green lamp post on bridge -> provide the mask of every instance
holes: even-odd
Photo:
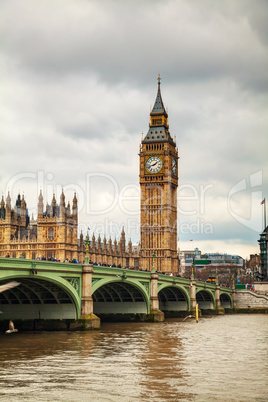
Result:
[[[86,251],[85,264],[89,264],[89,254],[88,254],[90,242],[88,233],[87,231],[87,235],[85,240],[84,243],[86,247]]]
[[[152,272],[155,272],[156,268],[155,270],[155,260],[156,254],[155,256],[155,252],[154,250],[152,255],[153,261]]]
[[[191,274],[191,278],[189,279],[194,280],[194,263],[193,261],[192,265],[191,269],[192,267]]]

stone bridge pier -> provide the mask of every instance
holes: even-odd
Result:
[[[156,322],[160,322],[164,321],[165,317],[163,312],[159,310],[159,306],[158,287],[158,282],[159,276],[157,273],[153,272],[151,273],[150,286],[150,314],[152,321]]]
[[[191,279],[190,286],[190,304],[191,310],[195,310],[196,308],[196,281],[193,279]]]
[[[220,287],[218,283],[218,280],[217,282],[215,292],[216,312],[217,310],[218,314],[224,314],[225,312],[224,308],[221,306],[220,293]]]
[[[79,326],[80,326],[85,330],[96,329],[100,329],[100,320],[93,312],[92,284],[93,264],[84,264],[82,271],[82,285],[81,308],[81,316],[77,321]]]

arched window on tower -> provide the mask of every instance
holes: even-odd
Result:
[[[68,243],[72,243],[72,236],[73,238],[72,228],[68,228],[67,231],[67,241]]]
[[[53,228],[49,228],[48,231],[48,237],[49,239],[53,239],[54,237],[54,229]]]

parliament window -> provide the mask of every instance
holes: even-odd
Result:
[[[49,239],[53,239],[54,237],[54,229],[53,228],[49,228],[48,233],[48,237]]]

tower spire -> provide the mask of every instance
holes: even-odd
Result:
[[[161,94],[161,89],[160,87],[161,83],[161,79],[160,74],[159,72],[157,82],[158,80],[158,87],[157,94],[156,98],[155,103],[152,110],[151,111],[150,115],[152,116],[159,115],[163,115],[166,117],[168,117],[167,113],[164,106]]]
[[[144,139],[142,139],[142,144],[149,143],[156,143],[154,142],[162,143],[167,142],[171,143],[175,145],[169,131],[168,114],[166,110],[162,99],[160,86],[161,80],[160,74],[158,74],[158,86],[157,93],[154,105],[150,113],[150,118],[149,129]]]

